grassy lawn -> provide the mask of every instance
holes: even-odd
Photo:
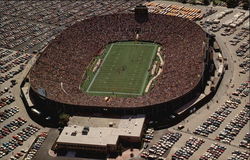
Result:
[[[113,43],[107,46],[104,52],[104,56],[101,56],[102,62],[98,70],[94,73],[89,70],[82,86],[82,90],[92,95],[109,96],[136,96],[143,95],[146,86],[149,78],[149,70],[154,59],[157,51],[158,45],[153,43],[145,42],[136,42],[119,42]],[[90,67],[93,68],[93,66]]]

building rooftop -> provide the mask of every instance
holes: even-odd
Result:
[[[119,122],[118,127],[114,128],[112,126],[112,122],[110,122],[110,127],[101,127],[81,126],[75,125],[69,126],[64,128],[57,141],[57,143],[72,144],[93,145],[101,146],[112,145],[116,145],[120,136],[127,137],[140,137],[145,119],[145,115],[139,115],[135,116],[123,116]],[[85,130],[84,134],[83,130]],[[88,128],[87,130],[85,129]]]

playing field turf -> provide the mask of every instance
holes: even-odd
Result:
[[[118,42],[110,44],[105,50],[105,53],[101,64],[99,68],[93,76],[89,77],[85,80],[87,85],[85,88],[86,92],[92,95],[100,95],[104,96],[117,95],[123,95],[132,96],[143,95],[146,84],[147,85],[149,74],[149,70],[151,67],[152,62],[156,54],[158,46],[157,44],[145,42]]]

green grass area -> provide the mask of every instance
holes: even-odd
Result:
[[[92,71],[96,63],[92,63],[86,73],[85,79],[82,85],[82,90],[86,92],[91,95],[108,96],[136,96],[143,95],[144,91],[149,79],[149,72],[153,61],[157,52],[158,44],[151,43],[147,42],[140,42],[131,41],[127,42],[118,42],[110,44],[106,47],[102,56],[96,58],[93,62],[98,62],[98,59],[103,59],[98,69],[94,74]]]

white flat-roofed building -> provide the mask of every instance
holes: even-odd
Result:
[[[116,128],[112,127],[101,127],[81,126],[75,125],[66,127],[64,128],[56,142],[56,148],[74,149],[78,149],[90,151],[96,151],[106,153],[112,152],[116,152],[119,143],[124,141],[132,143],[140,143],[141,141],[143,128],[145,119],[145,115],[138,115],[134,116],[130,116],[122,117],[121,118],[118,123]]]

